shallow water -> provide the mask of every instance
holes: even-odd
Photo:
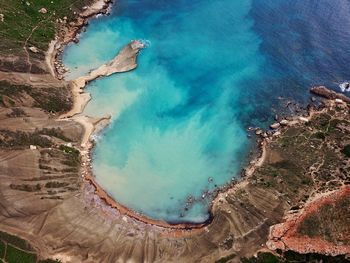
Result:
[[[216,1],[200,0],[188,1],[118,0],[111,15],[93,20],[78,44],[69,45],[64,54],[64,62],[72,71],[66,76],[71,79],[81,75],[113,58],[118,51],[132,39],[144,39],[148,46],[139,56],[139,67],[134,71],[96,80],[87,87],[93,98],[86,108],[86,114],[96,116],[112,114],[113,122],[97,139],[97,144],[93,154],[93,168],[96,179],[118,202],[150,217],[173,223],[184,222],[198,223],[208,219],[208,206],[211,197],[202,198],[202,194],[228,182],[234,177],[238,177],[252,144],[245,131],[248,126],[255,125],[266,127],[275,111],[280,109],[279,96],[305,103],[309,96],[307,90],[312,84],[326,84],[336,88],[336,83],[347,79],[349,61],[350,7],[347,0],[312,1],[266,0]],[[185,205],[190,195],[196,200],[192,206]]]

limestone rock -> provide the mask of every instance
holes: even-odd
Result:
[[[289,123],[289,121],[284,119],[285,120],[281,120],[280,123],[282,126],[287,126]]]
[[[42,8],[38,11],[40,12],[38,13],[45,14],[48,12],[46,8]]]
[[[299,120],[306,123],[310,121],[306,118],[304,117],[303,117],[299,117]]]
[[[341,99],[335,99],[335,102],[338,104],[342,104],[345,102]]]
[[[138,40],[135,40],[131,42],[131,48],[134,50],[141,49],[145,47],[143,43],[142,42]]]
[[[0,14],[0,22],[4,22],[4,14]]]
[[[39,51],[36,47],[32,46],[28,48],[30,49],[29,50],[34,53],[38,53]]]
[[[280,123],[273,123],[275,124],[271,124],[270,127],[272,129],[278,129],[280,127]]]
[[[255,132],[256,135],[261,135],[263,131],[261,129],[257,129]]]

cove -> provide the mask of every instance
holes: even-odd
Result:
[[[148,47],[141,52],[138,62],[139,66],[135,71],[115,75],[92,82],[87,89],[93,96],[85,111],[86,115],[97,116],[112,115],[112,123],[96,138],[97,142],[93,152],[93,171],[97,181],[115,200],[133,210],[152,218],[172,223],[190,222],[201,223],[209,218],[210,192],[238,177],[242,168],[246,163],[248,153],[254,143],[247,138],[246,128],[250,126],[267,126],[275,112],[282,108],[277,97],[285,97],[305,104],[308,98],[307,90],[310,85],[321,83],[336,87],[336,83],[347,78],[346,63],[350,61],[347,42],[350,26],[344,9],[349,11],[349,4],[344,0],[335,5],[330,1],[255,1],[251,0],[233,1],[208,1],[203,0],[183,1],[120,0],[114,4],[111,16],[94,19],[81,37],[80,43],[69,45],[64,52],[63,61],[72,70],[65,78],[73,79],[99,66],[114,57],[116,53],[132,39],[143,39]]]

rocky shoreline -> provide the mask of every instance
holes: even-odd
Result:
[[[99,131],[109,124],[110,117],[105,117],[101,119],[93,119],[86,116],[82,115],[85,105],[90,101],[90,95],[83,91],[87,83],[102,76],[108,76],[115,73],[128,71],[136,68],[136,57],[143,44],[137,41],[133,41],[117,55],[115,59],[97,69],[92,71],[86,76],[79,77],[78,79],[71,81],[72,90],[74,101],[72,110],[60,116],[61,119],[69,119],[82,124],[85,130],[81,145],[82,149],[82,177],[96,188],[96,195],[112,208],[116,208],[121,215],[130,217],[147,224],[176,231],[184,231],[184,234],[188,234],[188,231],[203,229],[212,222],[212,216],[205,222],[201,224],[181,223],[183,224],[170,224],[166,222],[152,219],[138,213],[122,205],[112,198],[96,181],[92,173],[91,154],[93,143],[90,138],[96,134],[97,126]],[[243,169],[243,175],[238,184],[244,183],[258,168],[262,166],[266,157],[266,146],[272,138],[279,136],[282,130],[293,125],[300,123],[307,123],[315,112],[311,107],[308,111],[308,116],[291,117],[287,119],[283,119],[270,125],[271,130],[267,133],[259,129],[254,130],[256,134],[260,139],[257,145],[260,153],[257,158],[250,161],[250,165]],[[56,60],[53,64],[56,65],[57,78],[62,79],[65,72],[62,68],[61,61],[58,60],[59,54],[63,51],[63,47],[72,41],[76,42],[76,36],[83,26],[87,25],[88,19],[98,14],[105,14],[108,7],[112,1],[97,1],[93,7],[87,9],[84,13],[79,15],[78,22],[72,26],[73,30],[61,39],[61,44],[54,43],[54,56],[49,55]],[[222,195],[227,195],[227,192],[236,188],[236,182],[232,182],[217,190],[211,203],[210,212],[222,199]],[[317,92],[321,89],[318,87],[310,90],[317,95],[328,94],[332,91],[321,88],[323,92]],[[334,99],[334,94],[326,98]]]
[[[133,40],[111,61],[90,72],[88,75],[80,77],[75,80],[70,81],[70,84],[73,96],[73,106],[70,111],[61,115],[59,119],[75,121],[83,125],[85,131],[83,136],[81,145],[82,167],[82,178],[94,186],[97,196],[111,207],[116,209],[124,216],[128,216],[146,224],[177,231],[182,230],[186,231],[191,230],[197,231],[210,223],[211,219],[204,223],[200,224],[170,224],[164,221],[154,220],[138,213],[122,205],[108,195],[108,193],[95,181],[91,168],[91,152],[94,145],[90,138],[95,135],[109,124],[110,116],[98,119],[96,119],[83,115],[84,108],[91,98],[89,94],[84,91],[85,86],[90,82],[101,77],[132,70],[137,67],[136,59],[140,49],[144,48],[144,44],[137,40]],[[87,25],[89,19],[99,14],[106,14],[108,9],[112,2],[111,0],[98,0],[96,3],[86,9],[83,13],[78,15],[78,19],[76,23],[72,24],[66,29],[66,33],[57,37],[51,44],[47,53],[46,61],[51,65],[52,71],[59,80],[63,80],[66,70],[60,58],[65,46],[71,42],[78,42],[77,35],[83,27]]]
[[[72,42],[78,43],[79,41],[78,35],[88,23],[89,19],[101,14],[102,15],[108,14],[110,8],[113,3],[113,0],[95,0],[91,5],[83,7],[83,11],[80,13],[76,13],[76,20],[68,23],[66,18],[57,20],[57,22],[60,26],[54,40],[52,40],[46,53],[46,57],[45,59],[50,69],[51,74],[52,74],[60,80],[63,80],[65,73],[69,70],[62,64],[61,56],[64,50],[65,46]]]

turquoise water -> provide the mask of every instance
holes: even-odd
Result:
[[[120,203],[142,214],[172,223],[184,222],[201,223],[209,218],[208,208],[213,190],[238,177],[253,142],[247,138],[246,128],[251,125],[267,126],[275,110],[280,108],[278,97],[282,96],[306,103],[308,96],[306,91],[309,85],[319,83],[332,85],[346,78],[347,69],[330,58],[347,49],[346,41],[333,43],[334,39],[348,38],[350,30],[344,28],[350,22],[344,18],[341,30],[332,28],[332,21],[337,24],[343,9],[349,9],[347,2],[338,0],[339,4],[327,17],[327,21],[319,15],[329,12],[332,1],[273,1],[233,0],[211,1],[206,0],[184,1],[121,0],[116,3],[110,16],[93,20],[78,44],[70,45],[64,53],[63,62],[72,70],[66,77],[71,79],[86,73],[113,58],[119,50],[133,39],[143,39],[148,47],[141,52],[138,61],[139,66],[135,71],[115,75],[92,82],[88,87],[93,99],[86,108],[86,115],[97,116],[112,115],[112,123],[96,138],[97,143],[93,153],[93,170],[99,184]],[[321,23],[326,23],[327,34],[323,33]],[[341,62],[348,62],[346,55]],[[195,201],[188,205],[189,198]],[[314,13],[317,17],[309,19]]]

